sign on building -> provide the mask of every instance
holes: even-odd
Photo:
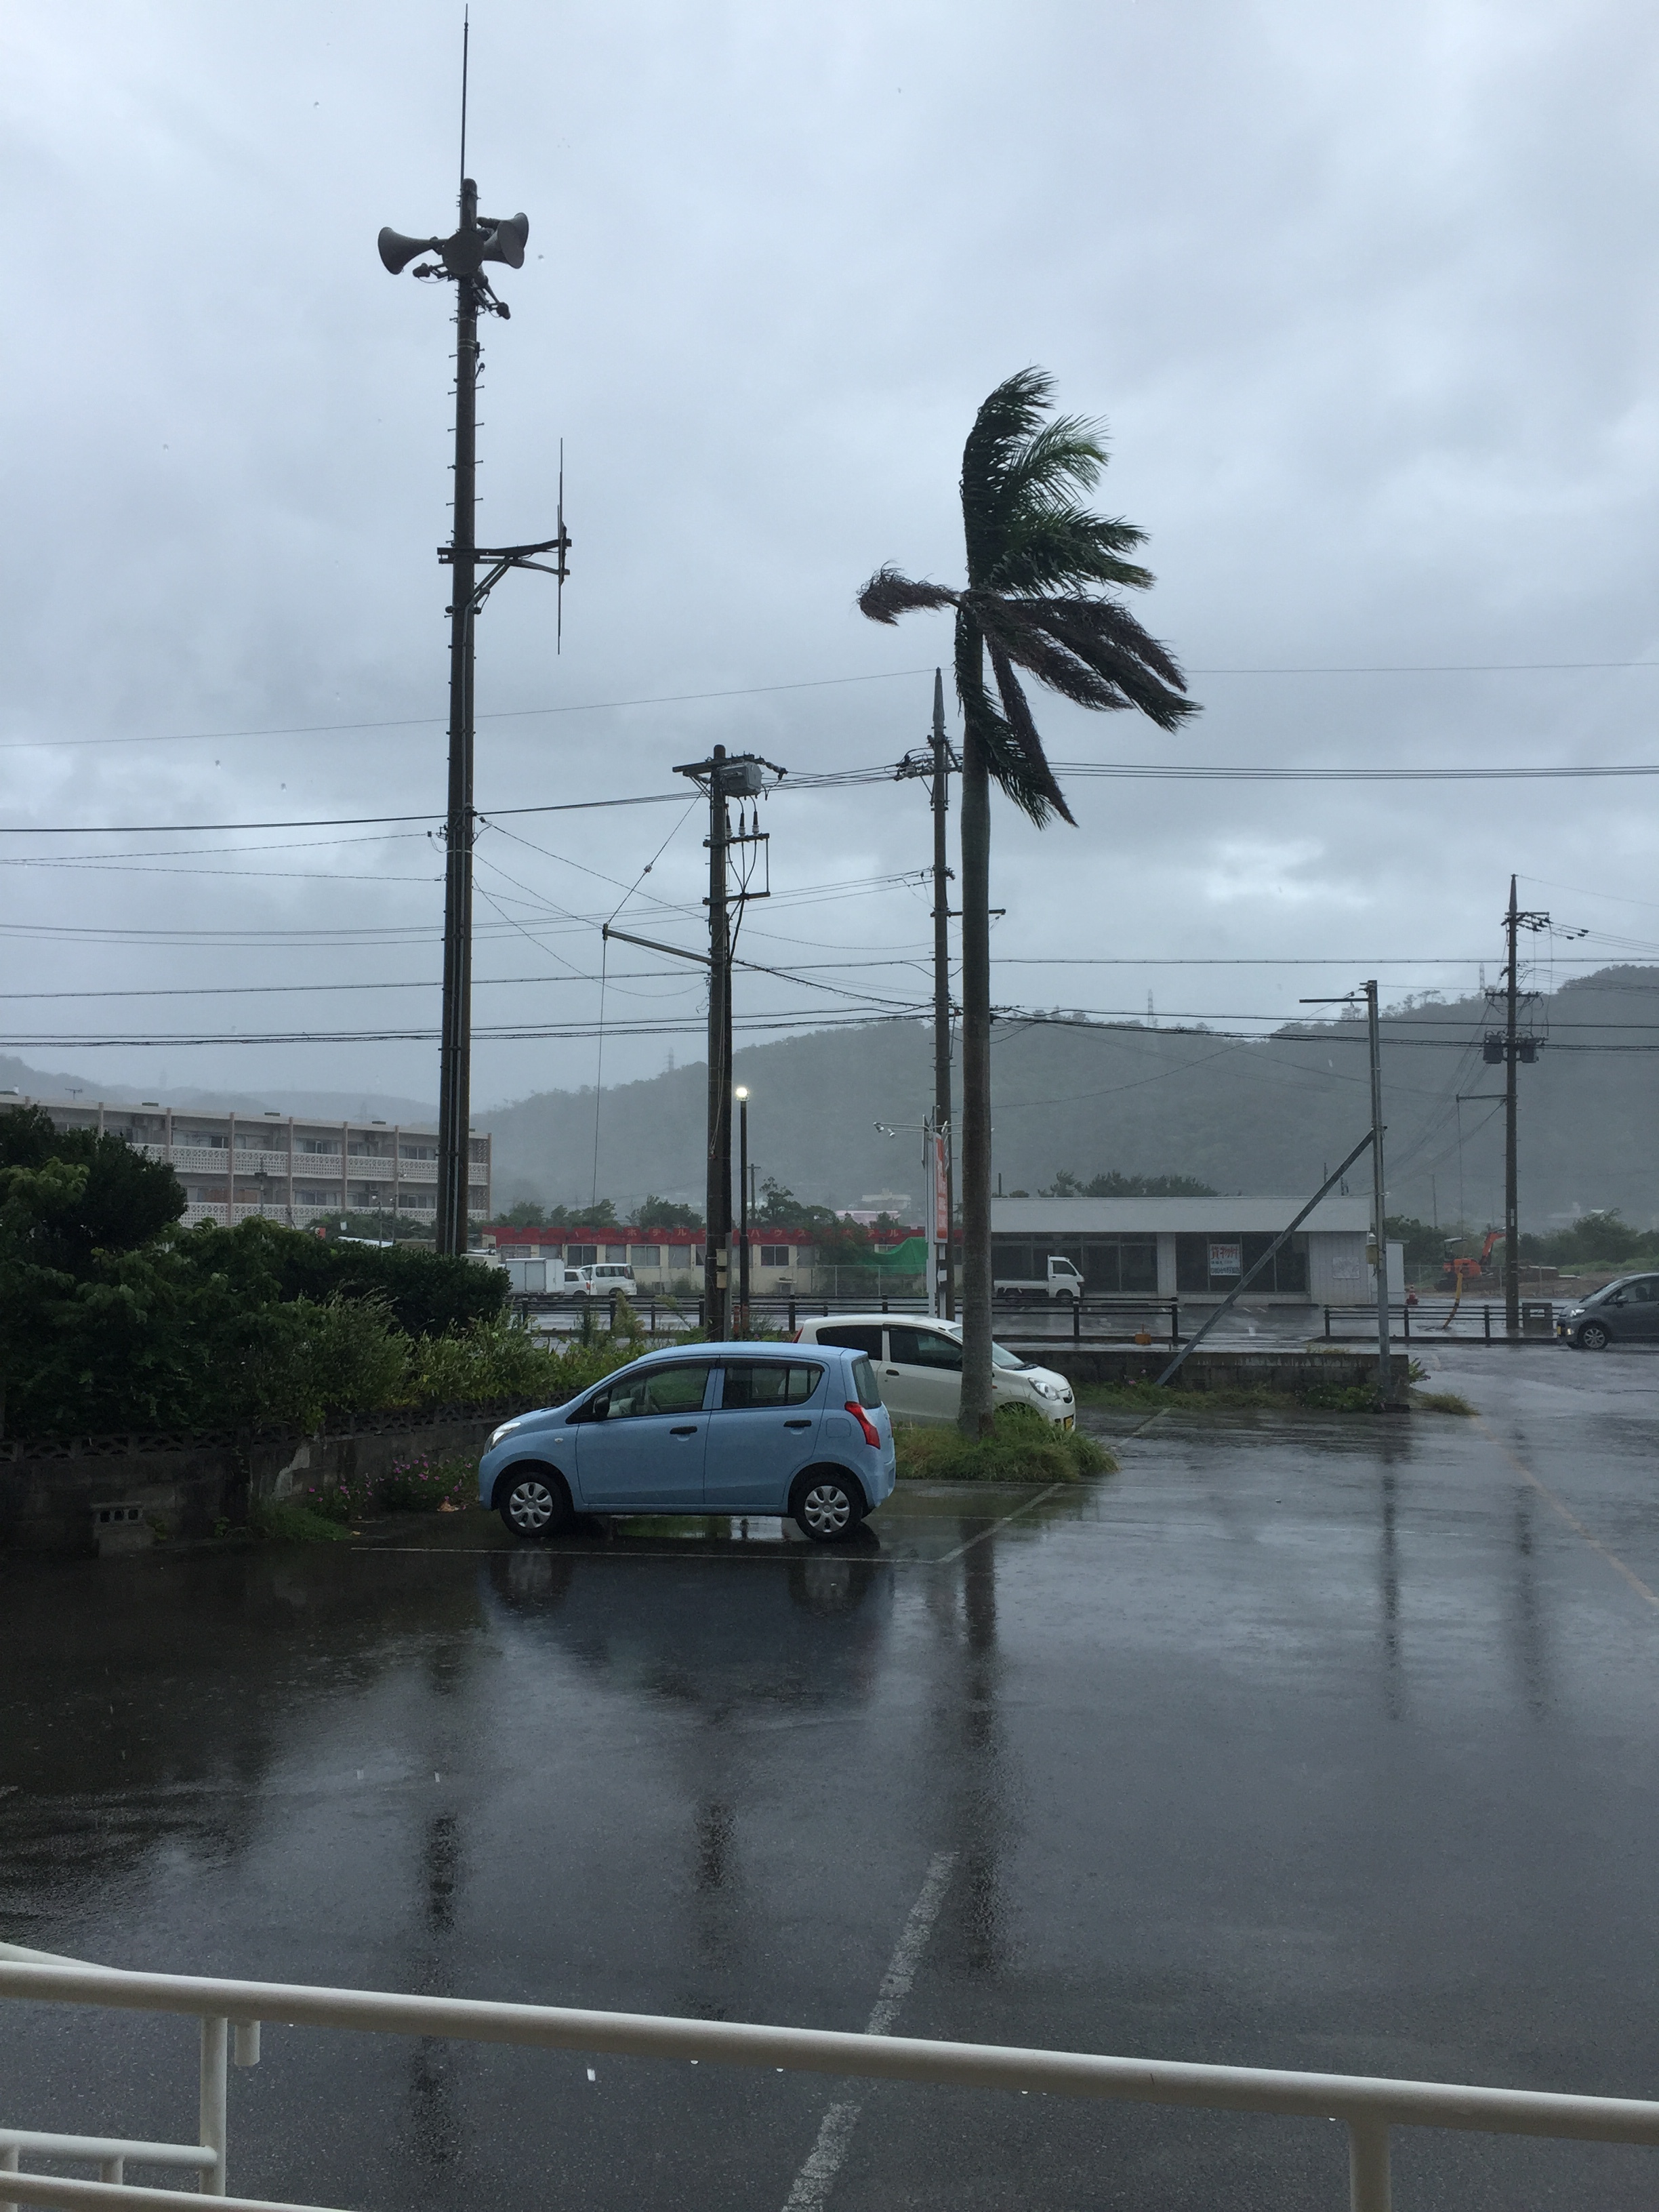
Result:
[[[1212,1277],[1237,1276],[1242,1274],[1242,1247],[1239,1243],[1212,1241],[1209,1245],[1209,1272]]]

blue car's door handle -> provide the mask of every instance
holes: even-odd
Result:
[[[803,1430],[810,1428],[812,1425],[811,1419],[789,1419],[783,1424],[787,1430]]]
[[[671,1435],[679,1437],[694,1436],[699,1432],[695,1424],[690,1425],[672,1427],[670,1431]]]

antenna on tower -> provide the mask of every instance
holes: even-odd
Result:
[[[470,9],[464,9],[462,93],[460,118],[460,165],[461,191],[464,196],[466,171],[466,131],[468,94],[468,75],[470,34]]]

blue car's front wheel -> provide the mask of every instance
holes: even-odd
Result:
[[[557,1534],[571,1518],[571,1500],[562,1478],[551,1468],[529,1467],[518,1468],[503,1477],[496,1487],[495,1505],[510,1533],[520,1538],[536,1539]]]
[[[854,1479],[831,1469],[814,1469],[799,1478],[792,1497],[791,1511],[798,1525],[810,1541],[829,1542],[852,1534],[867,1510]]]

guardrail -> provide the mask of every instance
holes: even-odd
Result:
[[[668,2060],[691,2060],[863,2079],[1342,2121],[1349,2130],[1350,2212],[1390,2212],[1389,2129],[1401,2125],[1659,2147],[1659,2102],[1330,2074],[1228,2066],[592,2010],[113,1970],[0,1947],[0,1998],[195,2016],[201,2020],[200,2144],[192,2146],[41,2134],[0,2127],[0,2188],[15,2203],[35,2206],[188,2208],[200,2196],[136,2187],[124,2180],[117,2161],[198,2167],[200,2194],[218,2198],[228,2212],[321,2212],[226,2194],[228,2029],[234,2029],[237,2063],[258,2063],[259,2021]],[[98,2163],[97,2182],[23,2173],[17,2160],[23,2154]]]

